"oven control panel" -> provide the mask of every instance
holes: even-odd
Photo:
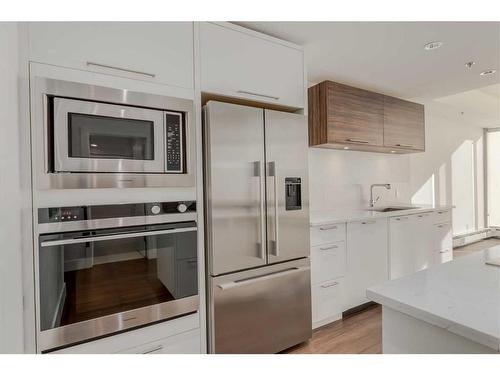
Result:
[[[89,220],[146,216],[152,216],[166,214],[178,214],[188,212],[196,212],[196,201],[177,201],[175,202],[162,202],[142,203],[122,204],[87,206],[60,207],[42,208],[38,208],[38,223],[50,223]]]
[[[183,173],[183,129],[182,114],[178,113],[166,113],[166,169],[167,173]]]

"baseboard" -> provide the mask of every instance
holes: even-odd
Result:
[[[462,235],[454,236],[453,239],[453,248],[457,248],[477,242],[488,238],[495,237],[500,237],[500,230],[487,228],[474,232]]]

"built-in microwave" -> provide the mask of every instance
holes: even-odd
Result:
[[[194,132],[192,128],[193,104],[191,100],[138,92],[57,80],[37,78],[35,84],[33,133],[35,141],[33,152],[37,179],[37,189],[58,188],[145,187],[182,186],[194,186]]]

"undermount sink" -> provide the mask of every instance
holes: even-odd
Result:
[[[403,210],[418,209],[418,207],[404,207],[400,206],[398,207],[390,207],[372,208],[368,209],[368,211],[385,212],[399,211]]]

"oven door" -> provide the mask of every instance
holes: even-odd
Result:
[[[54,153],[53,166],[54,172],[96,172],[119,173],[165,173],[165,143],[163,111],[148,109],[54,97],[53,101],[54,127]]]
[[[191,313],[199,310],[196,222],[185,222],[124,228],[41,235],[38,258],[38,305],[39,351],[45,351],[70,345],[118,332]]]

